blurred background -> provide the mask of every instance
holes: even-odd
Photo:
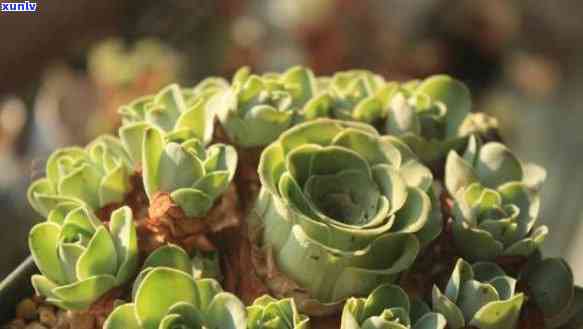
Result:
[[[42,175],[46,157],[57,147],[86,143],[98,134],[115,131],[118,124],[117,107],[138,96],[150,93],[173,81],[190,84],[210,75],[231,76],[238,67],[248,64],[258,71],[281,70],[298,63],[310,66],[318,74],[330,74],[338,70],[353,68],[370,69],[392,80],[405,80],[445,71],[469,84],[474,96],[474,110],[488,112],[499,117],[503,137],[524,160],[537,162],[547,168],[548,178],[544,190],[542,223],[550,225],[551,233],[545,246],[548,255],[566,257],[573,266],[579,284],[583,284],[583,129],[583,41],[583,2],[578,0],[532,1],[483,0],[277,0],[271,1],[249,0],[127,0],[51,0],[39,2],[36,13],[0,13],[0,29],[3,37],[0,57],[0,218],[0,279],[27,256],[26,238],[29,228],[40,219],[27,205],[25,193],[30,181]]]

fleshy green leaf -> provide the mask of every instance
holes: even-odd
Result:
[[[48,298],[55,298],[54,293],[53,295],[53,290],[59,286],[51,281],[46,277],[41,275],[36,274],[31,277],[31,282],[34,289],[36,295],[41,296]]]
[[[180,302],[193,303],[197,298],[198,294],[193,280],[190,275],[178,270],[163,267],[157,268],[148,273],[141,283],[138,289],[135,302],[137,315],[141,324],[144,329],[157,329],[164,316],[173,305]]]
[[[104,324],[103,329],[142,329],[138,319],[136,317],[135,304],[124,304],[115,308],[111,314],[108,317]]]
[[[117,273],[118,259],[117,254],[113,240],[108,230],[104,227],[100,227],[96,232],[90,241],[84,253],[79,258],[77,262],[76,272],[79,280],[84,280],[99,275],[108,275],[115,276]]]
[[[138,265],[138,249],[137,234],[131,209],[127,207],[122,208],[118,209],[112,213],[110,224],[110,230],[117,255],[118,265],[116,276],[118,284],[126,283],[134,274]]]
[[[408,133],[412,133],[416,135],[420,135],[421,129],[419,119],[412,106],[408,104],[406,99],[403,94],[398,94],[391,100],[390,109],[386,123],[386,129],[387,133],[398,136]]]
[[[386,150],[389,148],[395,148],[382,142],[381,141],[378,136],[368,133],[358,129],[350,128],[344,130],[335,137],[332,143],[335,145],[345,147],[356,152],[366,160],[371,165],[388,162],[392,164],[395,153],[399,152],[396,150]]]
[[[469,164],[465,162],[463,158],[458,155],[455,151],[451,151],[447,157],[445,171],[445,184],[450,195],[455,195],[458,190],[467,186],[477,181],[477,177],[472,168]]]
[[[408,193],[408,189],[406,184],[399,174],[399,172],[388,165],[382,164],[373,167],[373,177],[381,192],[389,201],[392,213],[402,208],[407,200]]]
[[[258,168],[258,172],[262,185],[268,189],[272,193],[277,193],[277,187],[281,176],[285,170],[285,164],[283,148],[278,143],[274,143],[266,148],[262,153]]]
[[[99,205],[102,207],[112,203],[120,203],[124,200],[126,193],[130,190],[129,182],[129,178],[125,169],[122,164],[119,164],[114,170],[106,175],[102,180],[100,184],[98,193],[99,197]]]
[[[563,260],[559,258],[549,258],[536,263],[525,275],[525,279],[528,286],[529,296],[539,307],[547,318],[553,317],[558,314],[569,305],[574,295],[574,283],[573,274],[568,264]]]
[[[488,187],[495,188],[504,183],[512,181],[522,181],[523,176],[523,172],[521,163],[507,147],[502,144],[492,142],[484,145],[480,150],[476,165],[476,172],[482,184]]]
[[[445,329],[447,325],[446,318],[442,314],[436,313],[427,313],[418,320],[413,327],[413,329]]]
[[[353,115],[354,119],[368,123],[373,123],[379,119],[380,119],[383,113],[383,104],[378,98],[374,97],[368,97],[362,101],[357,104],[353,111]]]
[[[500,242],[495,240],[490,233],[480,229],[468,228],[461,224],[454,222],[452,227],[453,231],[454,242],[459,249],[464,255],[467,258],[471,260],[491,260],[503,253],[503,244]]]
[[[78,310],[82,310],[86,309],[101,296],[110,290],[115,287],[115,278],[110,275],[100,275],[98,276],[94,276],[87,279],[63,286],[61,286],[53,290],[54,295],[66,302],[72,308]]]
[[[137,164],[142,163],[143,159],[143,146],[146,130],[150,127],[148,123],[140,122],[124,126],[119,129],[119,133],[122,143],[129,154],[133,162]]]
[[[209,173],[217,171],[223,171],[229,173],[228,177],[229,181],[233,179],[237,167],[238,157],[237,153],[234,147],[229,145],[219,144],[214,144],[208,148],[207,153],[207,158],[204,163],[205,172]]]
[[[195,189],[183,188],[184,189],[179,189],[171,193],[171,197],[174,202],[184,211],[187,217],[200,217],[205,215],[212,206],[213,200],[207,195],[203,192]]]
[[[499,294],[493,286],[488,284],[484,284],[474,280],[470,280],[463,282],[456,304],[460,307],[465,319],[472,319],[474,315],[483,307],[492,302],[498,301],[500,298]]]
[[[468,88],[462,83],[446,75],[435,75],[423,81],[414,91],[426,95],[433,100],[443,103],[447,109],[446,119],[447,125],[447,136],[454,136],[457,134],[459,127],[471,109],[471,96]]]
[[[175,130],[186,129],[193,132],[195,137],[207,144],[211,141],[213,130],[213,123],[214,113],[207,108],[207,102],[202,99],[184,113],[179,116],[174,127]]]
[[[407,200],[401,209],[397,212],[396,216],[397,218],[391,231],[398,232],[417,232],[423,227],[424,227],[428,220],[431,208],[431,202],[427,194],[418,188],[408,187]]]
[[[164,151],[164,140],[161,132],[153,128],[145,130],[145,135],[142,147],[142,157],[144,189],[151,200],[155,193],[160,190],[159,176],[160,174],[160,159]]]
[[[203,163],[193,154],[187,151],[177,143],[167,143],[158,162],[157,181],[158,189],[163,192],[171,192],[181,188],[191,187],[198,179],[204,175],[204,170]]]
[[[65,284],[67,281],[66,275],[61,266],[57,251],[58,240],[61,230],[57,224],[45,222],[47,223],[36,224],[31,230],[28,237],[30,251],[35,262],[41,273],[50,280],[58,284]]]
[[[246,313],[244,304],[235,296],[229,293],[221,292],[214,297],[208,308],[206,313],[208,321],[208,328],[225,329],[246,329]]]
[[[44,216],[47,216],[50,210],[56,206],[56,202],[50,202],[47,204],[37,197],[40,195],[54,195],[56,192],[55,187],[51,181],[47,178],[42,178],[33,182],[28,189],[27,193],[27,197],[30,205],[39,213]]]
[[[357,153],[348,149],[335,146],[328,146],[317,151],[313,156],[310,171],[310,175],[318,175],[335,174],[341,171],[353,170],[365,173],[370,177],[371,173],[368,163]]]
[[[306,120],[315,120],[313,119],[328,117],[332,108],[333,100],[331,96],[327,94],[323,94],[312,98],[308,101],[304,107],[303,112]]]
[[[445,294],[451,301],[456,302],[462,289],[464,282],[473,279],[474,273],[472,268],[469,263],[468,263],[462,259],[458,259],[454,269],[446,287]]]
[[[98,209],[100,205],[98,193],[98,189],[101,179],[101,174],[94,166],[87,164],[83,164],[72,172],[61,179],[58,188],[59,195],[60,194],[67,197],[75,198],[84,202],[94,209]]]
[[[229,172],[224,171],[220,172],[214,172],[207,174],[201,178],[193,185],[194,189],[200,190],[209,197],[209,199],[213,200],[221,195],[228,187],[230,183],[229,176],[230,176]]]
[[[470,322],[469,321],[470,326],[474,326],[481,329],[515,329],[517,322],[520,315],[520,311],[525,298],[523,294],[519,294],[508,300],[492,302],[486,305],[478,311]]]
[[[190,258],[186,252],[181,248],[175,245],[167,244],[157,249],[151,253],[145,261],[143,266],[144,268],[151,267],[153,268],[158,267],[166,267],[176,269],[188,274],[192,274],[192,267]]]
[[[449,327],[454,328],[463,328],[465,324],[465,320],[463,314],[459,308],[450,300],[446,296],[442,294],[436,286],[434,286],[432,293],[433,310],[438,313],[443,314],[447,321]]]

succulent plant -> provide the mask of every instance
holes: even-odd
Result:
[[[463,83],[446,75],[434,75],[422,81],[413,81],[396,88],[391,93],[386,116],[384,131],[389,134],[401,137],[423,161],[430,162],[437,160],[445,156],[449,150],[463,145],[465,139],[460,132],[460,127],[471,109],[471,100],[469,91]]]
[[[472,265],[460,258],[455,266],[444,293],[436,286],[434,286],[432,297],[433,310],[444,315],[447,321],[448,328],[454,329],[470,327],[480,329],[515,329],[525,298],[525,294],[516,292],[516,280],[506,275],[502,269],[496,264],[487,262],[479,262]]]
[[[393,280],[414,261],[422,244],[432,240],[440,231],[440,221],[432,210],[432,176],[429,170],[420,164],[408,147],[396,138],[388,136],[381,137],[371,126],[362,123],[323,119],[319,119],[296,126],[283,133],[278,140],[266,148],[262,154],[258,170],[263,187],[257,206],[249,221],[262,230],[262,237],[253,237],[271,251],[280,271],[297,283],[310,294],[310,303],[321,304],[321,309],[332,309],[349,296],[368,293],[380,283]],[[278,291],[275,295],[284,294],[282,287],[270,287]]]
[[[268,295],[265,295],[256,299],[253,304],[247,307],[248,318],[247,321],[247,329],[310,329],[308,317],[299,313],[293,299],[289,298],[278,300]]]
[[[134,289],[133,303],[121,304],[111,313],[104,325],[104,329],[197,329],[201,328],[216,329],[245,329],[246,323],[246,310],[242,302],[235,296],[222,290],[218,282],[213,279],[204,279],[196,280],[189,274],[177,269],[169,267],[152,267],[136,281]]]
[[[29,235],[29,246],[34,260],[42,275],[34,275],[31,280],[37,295],[45,297],[48,302],[65,309],[84,310],[110,290],[126,283],[134,276],[137,269],[138,257],[137,235],[131,210],[126,206],[113,212],[108,229],[87,208],[68,203],[62,203],[49,214],[49,221],[35,225]]]
[[[152,204],[157,195],[168,193],[173,201],[177,204],[187,217],[200,217],[205,215],[213,205],[214,201],[228,188],[234,176],[237,164],[237,153],[231,145],[215,144],[205,149],[199,139],[189,139],[181,143],[169,142],[164,137],[160,130],[155,128],[150,128],[145,131],[143,146],[143,178],[145,190]]]
[[[297,114],[314,95],[316,86],[315,77],[309,69],[297,66],[292,68],[281,74],[272,73],[263,75],[252,74],[249,68],[245,67],[239,70],[234,76],[231,88],[215,99],[214,105],[220,121],[230,141],[241,148],[261,147],[270,143],[294,123]]]
[[[417,300],[411,303],[406,293],[400,287],[395,285],[386,284],[378,287],[366,298],[359,298],[353,297],[349,299],[344,306],[341,319],[341,329],[379,329],[383,328],[400,329],[444,329],[447,324],[445,317],[438,313],[431,312],[428,306],[421,301]]]
[[[74,202],[85,205],[93,210],[97,210],[109,204],[121,202],[131,187],[129,178],[133,170],[132,162],[119,140],[111,136],[101,136],[91,143],[85,149],[78,147],[70,147],[56,150],[48,159],[46,167],[46,177],[40,179],[31,184],[28,193],[29,202],[35,210],[45,217],[61,202]]]
[[[231,84],[220,78],[210,78],[189,89],[172,84],[154,94],[140,98],[118,110],[124,120],[118,137],[101,136],[84,148],[72,147],[56,150],[47,160],[45,177],[33,182],[27,194],[33,208],[47,219],[30,230],[29,247],[41,274],[31,277],[36,294],[58,307],[86,317],[107,329],[301,329],[329,327],[345,329],[523,329],[528,328],[573,329],[583,320],[583,290],[574,286],[572,271],[563,259],[543,258],[540,247],[548,232],[546,226],[535,227],[540,205],[540,190],[546,174],[543,168],[522,162],[498,140],[496,119],[482,113],[471,113],[470,91],[460,82],[444,74],[403,83],[391,82],[367,70],[342,71],[329,77],[316,77],[309,69],[297,66],[282,73],[252,74],[248,67],[237,71]],[[418,298],[428,296],[432,286],[431,308]],[[440,179],[443,159],[447,153],[444,178]],[[451,262],[459,258],[450,276]],[[440,283],[449,276],[444,290]]]
[[[153,127],[160,129],[169,141],[180,142],[197,137],[206,146],[211,140],[213,135],[215,114],[209,104],[210,99],[227,87],[227,82],[219,78],[207,78],[193,88],[182,88],[178,85],[174,84],[167,86],[156,94],[142,97],[125,106],[121,107],[119,111],[123,119],[123,125],[119,133],[134,162],[140,163],[142,159],[141,149],[143,137],[146,129]]]
[[[528,256],[542,244],[548,232],[547,226],[541,226],[533,230],[540,209],[540,197],[537,189],[529,185],[525,178],[523,166],[507,147],[499,143],[493,142],[480,146],[478,139],[471,137],[463,158],[453,151],[449,154],[446,165],[445,183],[454,200],[453,215],[453,234],[454,242],[464,257],[471,260],[493,260],[499,256]]]

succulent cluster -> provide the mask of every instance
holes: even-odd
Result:
[[[570,268],[562,259],[543,258],[540,248],[549,229],[534,226],[539,214],[541,187],[545,179],[544,169],[520,161],[505,144],[490,140],[497,122],[483,113],[471,114],[471,96],[463,83],[443,74],[420,81],[394,82],[365,70],[342,71],[330,77],[319,77],[305,67],[294,67],[282,73],[253,74],[247,67],[237,71],[231,83],[221,78],[208,78],[191,89],[173,85],[121,107],[122,125],[117,136],[101,136],[84,148],[73,147],[56,150],[47,161],[46,176],[31,184],[28,195],[32,207],[47,220],[30,230],[29,246],[41,274],[31,278],[36,293],[60,308],[92,313],[108,304],[102,324],[106,329],[245,328],[299,329],[324,328],[323,323],[332,323],[331,328],[496,329],[527,328],[534,320],[556,329],[581,316],[581,291],[574,287]],[[419,275],[434,289],[409,289],[402,278]],[[258,174],[246,180],[236,180],[249,166]],[[257,193],[247,185],[258,185]]]
[[[527,257],[539,248],[548,232],[546,225],[532,229],[538,217],[540,205],[539,188],[545,178],[542,169],[528,170],[506,146],[497,142],[481,143],[478,138],[471,137],[463,157],[452,151],[448,156],[446,163],[445,185],[455,201],[453,212],[453,235],[456,245],[465,247],[460,249],[465,258],[476,261],[492,260],[499,256],[523,256]]]
[[[515,328],[525,299],[524,293],[516,293],[516,280],[506,275],[502,269],[494,263],[477,262],[472,265],[461,259],[458,261],[443,293],[438,287],[434,287],[432,298],[433,307],[434,311],[439,312],[445,316],[449,327],[453,329],[464,328],[468,325],[479,328],[487,328],[510,329]]]

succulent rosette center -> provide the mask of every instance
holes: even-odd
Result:
[[[380,282],[391,280],[413,262],[420,248],[422,232],[428,228],[432,206],[429,194],[432,180],[430,171],[419,163],[405,144],[394,138],[379,136],[373,128],[364,124],[322,119],[300,125],[287,131],[263,152],[258,171],[264,187],[257,206],[265,245],[272,249],[280,270],[298,283],[320,302],[333,303],[355,294],[367,294]]]
[[[528,175],[524,165],[503,144],[491,142],[482,146],[476,138],[471,137],[466,151],[463,157],[452,151],[447,158],[445,183],[454,200],[453,214],[453,239],[464,257],[471,260],[493,260],[499,256],[518,256],[527,257],[540,247],[548,233],[547,226],[540,226],[534,229],[540,207],[540,197],[537,186],[545,179],[532,174]]]

